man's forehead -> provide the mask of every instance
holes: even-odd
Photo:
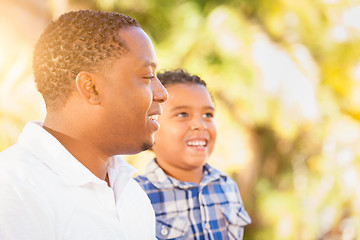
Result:
[[[142,29],[138,27],[132,27],[123,29],[118,32],[119,36],[122,40],[123,45],[125,46],[127,51],[124,55],[133,58],[133,60],[137,61],[136,65],[140,67],[144,67],[144,68],[148,67],[155,68],[157,67],[157,62],[155,53],[150,39]]]

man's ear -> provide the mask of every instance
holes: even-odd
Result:
[[[94,75],[90,73],[85,71],[82,71],[77,74],[77,76],[75,80],[76,87],[80,95],[85,99],[92,105],[96,105],[100,104],[100,97],[96,89],[96,80]]]

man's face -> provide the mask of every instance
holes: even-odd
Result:
[[[157,62],[153,46],[149,38],[141,28],[136,27],[132,27],[125,30],[120,30],[121,39],[123,39],[128,49],[121,57],[103,69],[102,73],[96,74],[99,78],[101,103],[100,105],[99,116],[88,116],[99,118],[99,129],[93,129],[99,136],[97,144],[101,146],[102,151],[109,155],[122,154],[133,154],[149,148],[153,145],[154,141],[153,137],[154,133],[159,127],[158,122],[153,117],[161,113],[160,102],[166,101],[168,93],[156,77],[156,66]]]
[[[197,170],[201,171],[206,161],[213,150],[216,138],[216,129],[213,117],[214,113],[214,106],[210,95],[206,87],[199,84],[185,84],[179,83],[167,87],[169,94],[169,100],[163,104],[163,114],[159,118],[159,122],[161,126],[160,130],[155,135],[155,143],[153,147],[157,161],[162,168],[170,175],[174,177],[178,176],[183,172]]]

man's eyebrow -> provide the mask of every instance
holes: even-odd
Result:
[[[146,67],[151,66],[152,68],[156,68],[157,67],[157,63],[156,62],[146,61],[145,61],[143,65],[143,67]]]

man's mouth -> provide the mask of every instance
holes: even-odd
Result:
[[[156,114],[154,115],[149,116],[149,119],[153,121],[157,121],[158,120],[158,116],[160,116]]]
[[[160,125],[157,120],[158,120],[158,116],[160,115],[156,114],[152,114],[154,115],[149,115],[148,118],[151,123],[152,127],[153,125],[153,130],[156,131],[160,128]]]

